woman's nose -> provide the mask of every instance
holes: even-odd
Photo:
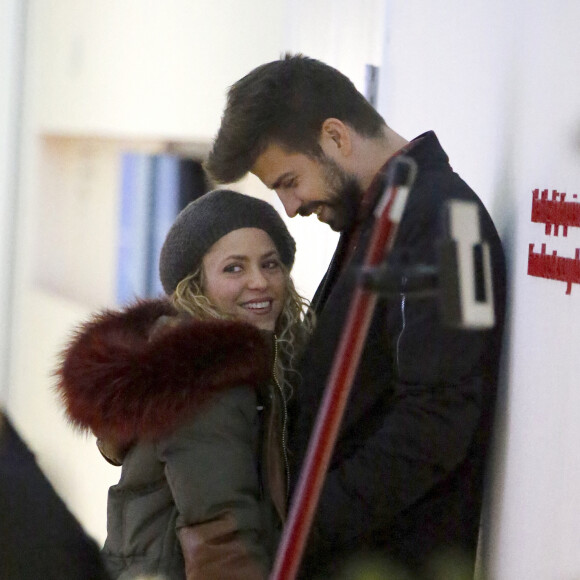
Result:
[[[261,268],[257,267],[252,269],[249,276],[248,283],[249,288],[265,288],[268,284],[268,280],[262,271]]]

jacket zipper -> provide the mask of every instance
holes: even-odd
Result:
[[[274,381],[280,393],[282,404],[283,414],[282,437],[282,447],[286,476],[286,499],[288,499],[290,484],[290,473],[288,456],[287,451],[287,443],[286,439],[287,423],[288,416],[286,402],[283,391],[278,379],[277,372],[278,350],[277,338],[275,335],[274,340],[275,345],[274,354],[274,358],[273,375]]]
[[[401,294],[401,304],[400,302],[401,310],[402,326],[396,342],[396,358],[397,372],[400,373],[400,344],[406,325],[406,315],[405,310],[406,298],[405,294]]]

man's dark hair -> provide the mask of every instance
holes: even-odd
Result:
[[[241,178],[251,169],[259,155],[272,143],[276,143],[291,152],[297,152],[316,157],[321,153],[319,141],[322,124],[328,118],[337,118],[365,137],[379,137],[385,124],[384,120],[344,74],[320,61],[301,55],[286,54],[283,58],[258,67],[230,87],[220,128],[205,166],[210,175],[218,182],[231,183]]]

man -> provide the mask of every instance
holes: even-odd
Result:
[[[446,155],[432,131],[409,142],[392,130],[345,76],[329,66],[307,57],[290,55],[259,67],[230,87],[222,123],[205,168],[219,182],[234,182],[250,170],[278,195],[290,217],[314,214],[342,235],[328,271],[313,300],[318,316],[318,328],[305,354],[300,371],[302,382],[296,389],[297,410],[289,445],[294,454],[294,480],[301,466],[373,226],[372,210],[384,187],[387,168],[394,157],[403,153],[416,161],[419,170],[391,254],[407,264],[437,264],[437,240],[442,237],[442,207],[449,198],[475,201],[480,208],[482,236],[490,244],[497,325],[491,330],[478,332],[453,329],[442,322],[435,297],[412,298],[403,292],[378,300],[317,511],[302,568],[303,577],[332,576],[345,558],[356,552],[377,554],[428,578],[437,561],[452,555],[467,562],[473,571],[481,508],[485,461],[491,432],[505,304],[505,268],[502,247],[491,219],[476,194],[452,171]]]

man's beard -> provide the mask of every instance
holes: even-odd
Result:
[[[331,158],[324,156],[321,161],[327,193],[324,205],[332,209],[333,215],[327,222],[333,231],[341,232],[350,230],[353,226],[356,219],[363,193],[360,184],[355,176],[346,172]]]

